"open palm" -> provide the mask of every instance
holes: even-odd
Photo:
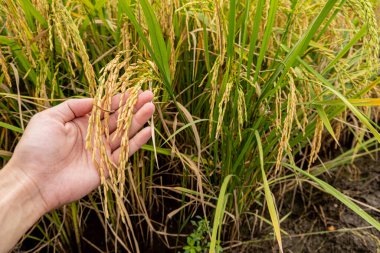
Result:
[[[59,105],[46,110],[35,115],[29,123],[22,138],[16,148],[12,160],[13,166],[22,171],[38,188],[46,205],[46,212],[61,205],[81,198],[100,185],[100,178],[97,170],[92,162],[91,155],[85,148],[85,141],[88,125],[89,114],[92,108],[93,103],[92,99],[71,99]],[[151,127],[142,128],[154,112],[154,106],[151,102],[154,96],[149,90],[139,94],[131,127],[128,133],[130,140],[129,156],[134,153],[151,138]],[[106,143],[111,158],[117,165],[120,152],[120,138],[111,138],[111,143]],[[120,95],[113,97],[111,110],[115,111],[110,117],[109,124],[110,134],[116,130],[117,110],[119,105]]]

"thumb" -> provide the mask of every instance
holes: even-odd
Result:
[[[60,104],[49,109],[47,110],[51,113],[53,113],[64,123],[74,120],[76,118],[81,117],[91,112],[93,105],[93,99],[91,98],[85,98],[83,99],[70,99]]]

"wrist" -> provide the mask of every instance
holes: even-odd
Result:
[[[45,214],[49,210],[45,201],[36,182],[35,182],[25,173],[23,169],[15,164],[13,164],[11,160],[1,171],[1,178],[8,181],[9,187],[9,198],[12,198],[15,202],[19,202],[22,206],[23,204],[28,205],[28,208],[31,208],[39,217]]]
[[[4,168],[0,170],[0,222],[1,226],[0,233],[0,252],[9,252],[11,249],[28,229],[46,212],[46,206],[41,197],[36,187],[31,180],[27,178],[23,171],[15,167],[8,163]]]

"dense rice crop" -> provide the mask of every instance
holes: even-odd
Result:
[[[101,128],[100,111],[109,111],[110,98],[118,92],[136,94],[140,88],[152,90],[155,94],[156,115],[151,123],[154,127],[154,139],[129,161],[125,156],[116,171],[107,160],[107,154],[102,155],[101,167],[114,171],[108,180],[102,179],[103,187],[87,198],[47,214],[37,225],[29,239],[37,241],[36,248],[55,248],[60,251],[80,249],[84,243],[98,247],[96,239],[87,238],[83,234],[90,222],[100,223],[107,251],[138,251],[151,243],[152,238],[159,239],[169,247],[183,248],[192,222],[200,215],[204,234],[202,247],[213,252],[232,246],[241,239],[239,226],[255,218],[271,225],[280,248],[282,243],[280,225],[276,203],[284,193],[303,184],[310,184],[333,195],[380,231],[380,224],[351,200],[316,177],[342,164],[352,162],[355,157],[374,152],[380,140],[378,121],[379,112],[380,54],[379,30],[375,13],[375,1],[359,0],[236,0],[224,1],[200,0],[142,1],[124,0],[103,1],[85,0],[0,0],[0,155],[5,164],[32,114],[72,97],[96,97],[88,135],[88,148],[94,152],[102,150],[101,136],[107,135],[107,129]],[[324,163],[319,155],[321,150],[333,147],[339,151],[343,142],[351,148],[337,159]],[[130,99],[130,105],[120,115],[118,129],[128,127],[131,119],[131,108],[136,100]],[[128,154],[128,137],[121,147]],[[353,136],[349,142],[345,141],[347,136]]]

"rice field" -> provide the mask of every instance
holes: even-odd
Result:
[[[280,253],[287,233],[280,226],[286,217],[280,215],[281,197],[287,192],[310,185],[333,196],[369,225],[380,231],[380,221],[368,213],[368,208],[321,179],[321,175],[332,175],[341,166],[353,163],[359,157],[373,157],[379,151],[380,61],[379,13],[380,3],[375,0],[240,0],[220,1],[212,0],[139,0],[0,0],[0,158],[3,165],[8,161],[30,118],[36,113],[70,98],[91,97],[95,98],[87,136],[87,150],[102,157],[98,163],[102,185],[88,197],[51,212],[41,219],[20,242],[15,250],[54,252],[85,252],[90,248],[95,252],[143,252],[158,245],[174,252],[234,252],[234,247],[244,241],[242,227],[248,226],[251,234],[263,226],[269,227],[266,237],[276,241]],[[129,129],[139,89],[150,90],[155,94],[156,113],[150,123],[154,130],[152,140],[128,160],[128,138],[123,139],[120,165],[116,167],[109,161],[101,136],[109,136],[109,129],[102,127],[101,112],[107,120],[111,110],[110,98],[117,94],[130,93],[127,105],[119,114],[117,130],[121,133]],[[110,172],[108,179],[101,173],[104,169]]]

